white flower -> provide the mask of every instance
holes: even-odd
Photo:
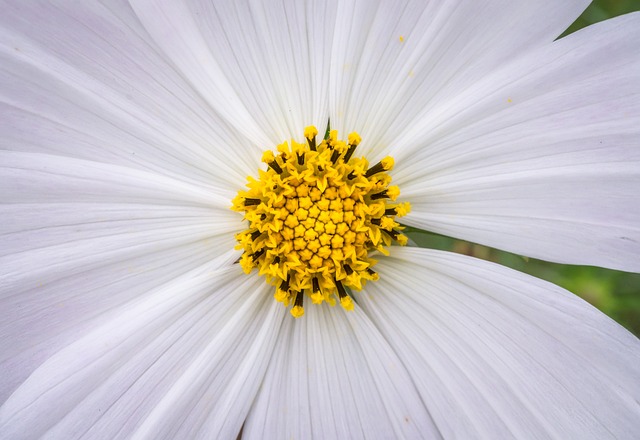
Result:
[[[358,153],[376,161],[389,154],[396,160],[392,177],[413,209],[403,223],[545,260],[637,271],[640,267],[640,56],[640,14],[616,18],[554,41],[585,7],[585,1],[418,1],[414,2],[326,1],[33,1],[3,1],[0,17],[0,180],[0,372],[0,438],[235,438],[243,425],[243,438],[633,438],[640,429],[640,344],[635,337],[573,295],[553,285],[488,262],[440,251],[396,247],[375,266],[381,277],[353,295],[358,303],[352,312],[325,305],[305,307],[305,317],[295,320],[273,298],[273,288],[255,273],[244,275],[237,264],[234,235],[247,227],[229,207],[233,198],[260,166],[261,151],[301,135],[305,126],[330,124],[343,135],[356,130],[363,137]]]

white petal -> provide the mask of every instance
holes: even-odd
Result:
[[[564,263],[596,265],[631,271],[640,271],[640,144],[640,60],[636,43],[640,38],[640,14],[631,14],[596,25],[563,39],[494,74],[468,92],[468,96],[443,110],[438,120],[423,121],[420,132],[411,133],[410,147],[398,151],[396,180],[413,206],[413,215],[405,219],[408,224],[533,257]]]
[[[238,276],[239,267],[218,271],[210,264],[195,269],[118,310],[109,321],[97,327],[50,358],[16,391],[0,410],[0,430],[5,438],[80,438],[232,438],[238,433],[264,373],[284,314],[266,292],[269,286],[256,277]]]
[[[330,42],[333,34],[335,6],[326,2],[301,2],[292,0],[281,2],[212,2],[206,1],[180,2],[166,1],[132,1],[134,8],[147,29],[174,64],[212,106],[223,115],[230,103],[237,113],[225,115],[237,128],[257,126],[264,136],[258,140],[268,147],[293,137],[301,139],[304,127],[313,123],[323,131],[328,119],[327,103]]]
[[[423,114],[437,114],[441,106],[508,60],[555,39],[590,3],[584,0],[515,2],[508,0],[487,2],[467,1],[417,1],[346,1],[339,4],[333,49],[330,104],[332,126],[344,132],[357,131],[364,137],[359,152],[382,156],[389,147],[397,144],[397,138],[417,123],[415,119]]]
[[[243,185],[248,171],[254,171],[260,157],[260,150],[244,136],[231,128],[173,68],[157,51],[128,6],[109,2],[108,7],[90,0],[79,4],[64,2],[48,2],[44,4],[13,2],[4,6],[0,21],[0,80],[3,86],[0,92],[0,129],[4,135],[0,145],[6,149],[64,155],[159,172],[177,179],[209,186],[234,188]]]
[[[356,439],[361,438],[377,439],[400,438],[440,438],[404,367],[392,349],[360,309],[347,313],[339,308],[324,306],[308,305],[302,318],[295,321],[288,315],[278,338],[278,344],[261,388],[244,427],[243,438],[315,438],[319,439],[342,438]]]
[[[230,204],[230,196],[234,191],[220,192],[198,185],[182,182],[160,174],[110,164],[46,154],[5,151],[0,150],[0,164],[6,191],[0,194],[4,203],[49,203],[65,201],[73,201],[81,203],[99,202],[134,203],[154,203],[159,204],[208,207],[226,213]]]
[[[7,218],[2,228],[6,232],[3,236],[2,285],[7,288],[26,288],[28,284],[41,284],[102,265],[109,265],[131,258],[177,246],[207,240],[211,250],[210,255],[215,258],[229,251],[233,246],[233,232],[240,228],[240,216],[233,213],[223,205],[224,197],[160,176],[110,165],[39,154],[0,152],[0,178],[5,184],[6,191],[0,196]],[[139,205],[185,207],[181,221],[162,217],[151,224],[138,221],[147,215]],[[101,218],[95,218],[100,212],[104,215],[105,204],[120,204],[120,212],[115,213],[117,224],[109,223],[110,212]],[[190,219],[183,218],[195,213],[197,217]],[[92,223],[83,225],[88,219],[93,219]]]
[[[0,378],[0,400],[4,399],[41,361],[114,308],[208,261],[219,260],[220,264],[228,264],[235,258],[233,234],[240,226],[240,216],[230,211],[224,198],[184,183],[150,173],[63,157],[0,151],[0,180],[4,183],[0,196],[0,308],[4,317],[0,321],[0,367],[5,373]]]
[[[452,253],[414,248],[393,249],[391,258],[382,260],[378,266],[380,281],[367,285],[366,292],[356,293],[357,300],[389,341],[405,364],[443,436],[447,438],[547,438],[570,439],[633,438],[640,428],[640,369],[640,341],[620,326],[576,296],[556,286],[495,264]]]

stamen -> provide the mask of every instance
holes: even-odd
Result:
[[[287,276],[286,280],[282,281],[279,288],[283,291],[288,291],[289,289],[289,285],[291,277],[291,274],[287,274]]]
[[[263,154],[262,161],[266,163],[267,163],[269,167],[270,167],[278,174],[282,174],[283,170],[282,169],[277,162],[275,157],[271,151],[267,151]]]
[[[384,214],[386,216],[395,216],[402,217],[409,213],[410,209],[410,205],[407,203],[402,203],[398,205],[390,208],[386,208]]]
[[[343,161],[346,163],[348,163],[348,162],[355,151],[357,145],[353,144],[351,144],[345,154]]]
[[[304,295],[302,290],[296,293],[296,295],[294,305],[291,310],[290,312],[294,318],[299,318],[304,315],[303,301],[303,297]]]
[[[343,159],[346,164],[348,162],[355,151],[356,147],[358,146],[361,141],[361,137],[355,131],[348,136],[349,147]]]
[[[278,162],[274,161],[267,164],[277,173],[280,174],[282,174],[283,170],[282,169],[277,163]]]
[[[392,169],[394,164],[393,158],[388,156],[382,160],[372,167],[368,169],[366,173],[365,172],[365,177],[370,177],[378,173]]]
[[[338,293],[341,306],[346,310],[352,311],[354,307],[351,297],[347,294],[345,289],[341,282],[336,280],[335,282]]]
[[[348,264],[344,264],[343,267],[348,277],[350,275],[354,272],[353,270]]]
[[[400,234],[400,232],[394,230],[390,230],[382,229],[382,231],[389,235],[389,236],[395,240],[397,240]]]
[[[341,299],[347,296],[346,290],[345,289],[341,282],[336,280],[335,282],[337,290],[338,290],[339,298],[340,299]]]
[[[312,151],[317,151],[316,144],[316,137],[318,133],[318,131],[315,126],[307,126],[304,131],[304,135],[308,142],[309,148]]]
[[[265,248],[262,248],[251,255],[251,257],[254,262],[258,260],[265,252]]]
[[[252,232],[250,236],[251,240],[254,241],[264,233],[256,229],[256,231]]]
[[[261,199],[253,198],[245,198],[244,201],[244,205],[247,206],[252,206],[259,205],[262,201]]]
[[[340,153],[337,149],[335,150],[334,150],[332,154],[331,159],[330,159],[333,164],[335,164],[340,155]]]
[[[377,200],[387,198],[391,199],[394,202],[399,195],[399,188],[396,186],[391,186],[385,190],[378,193],[373,194],[370,196],[372,200]]]

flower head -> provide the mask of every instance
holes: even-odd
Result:
[[[520,273],[463,255],[405,246],[404,224],[551,261],[640,270],[639,58],[640,15],[625,15],[557,40],[585,6],[585,2],[365,1],[146,1],[25,2],[8,0],[0,17],[1,208],[0,237],[0,438],[236,438],[242,429],[242,438],[632,438],[639,430],[640,341],[568,291]]]
[[[263,161],[269,165],[269,171],[261,172],[258,180],[249,178],[248,191],[240,191],[233,204],[233,210],[244,212],[250,228],[237,235],[238,244],[235,248],[244,250],[239,262],[247,274],[256,267],[276,289],[275,299],[286,306],[292,303],[291,313],[295,318],[304,315],[304,298],[306,290],[314,304],[328,303],[334,306],[336,298],[346,310],[353,310],[353,303],[345,288],[361,290],[367,280],[377,280],[377,274],[372,268],[376,261],[368,253],[375,250],[388,255],[386,248],[393,242],[406,245],[408,239],[400,232],[404,228],[394,220],[408,213],[408,204],[393,203],[399,194],[397,187],[390,187],[391,177],[386,173],[393,168],[393,158],[387,157],[372,166],[363,158],[354,158],[353,154],[361,139],[357,133],[349,134],[350,143],[338,140],[336,131],[329,132],[327,138],[318,144],[316,138],[318,130],[314,127],[305,129],[308,146],[294,141],[280,145],[277,158],[269,149],[263,156]]]

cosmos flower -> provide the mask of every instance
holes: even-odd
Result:
[[[551,284],[489,262],[446,252],[403,246],[403,224],[550,261],[636,271],[640,270],[640,79],[640,14],[622,16],[555,40],[586,6],[586,1],[250,1],[9,1],[3,2],[1,15],[0,288],[0,438],[236,438],[241,429],[243,438],[632,438],[640,428],[640,344],[634,336],[575,296]],[[335,133],[325,140],[322,132],[329,122]]]

